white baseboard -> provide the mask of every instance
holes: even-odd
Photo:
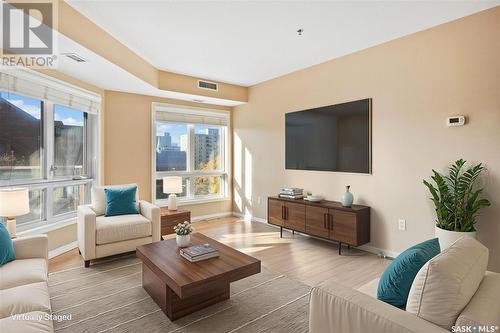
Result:
[[[51,259],[55,257],[71,250],[78,247],[78,242],[76,241],[69,243],[54,249],[49,251],[48,255],[49,257],[49,259]]]
[[[367,252],[372,253],[378,255],[385,255],[386,257],[395,258],[399,255],[399,252],[383,249],[373,246],[369,244],[365,244],[358,247],[357,248]],[[266,219],[261,218],[246,214],[236,212],[232,212],[234,216],[239,217],[248,221],[250,221],[268,224],[269,226],[278,227],[267,223]],[[321,239],[310,235],[302,234],[314,238]],[[327,241],[329,240],[322,239],[321,240]]]
[[[192,217],[191,220],[192,222],[196,222],[204,220],[208,220],[225,217],[233,216],[233,212],[229,211],[230,212],[225,212],[213,214],[204,215],[196,216]]]
[[[237,212],[232,212],[232,215],[243,219],[249,221],[257,222],[262,223],[266,223],[267,225],[267,220],[262,218],[256,217],[251,215],[239,213]]]
[[[369,244],[365,244],[358,247],[357,248],[367,252],[373,253],[373,254],[385,256],[389,258],[395,258],[401,253],[394,251],[388,250],[375,247]]]

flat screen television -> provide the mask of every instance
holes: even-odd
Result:
[[[286,147],[285,151],[286,169],[329,171],[360,173],[371,173],[371,98],[356,101],[316,108],[302,111],[287,113],[285,117],[286,121]]]

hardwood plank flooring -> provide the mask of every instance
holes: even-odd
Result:
[[[301,234],[284,231],[283,238],[279,238],[279,228],[257,222],[245,221],[235,217],[229,217],[206,221],[194,222],[195,230],[261,260],[263,265],[270,269],[311,286],[327,281],[336,281],[348,286],[356,288],[368,282],[381,275],[383,271],[390,262],[390,260],[380,258],[376,255],[353,248],[349,249],[343,247],[341,256],[338,255],[338,245]],[[76,249],[49,260],[49,271],[53,272],[83,265],[83,260]],[[176,235],[167,235],[168,239]]]

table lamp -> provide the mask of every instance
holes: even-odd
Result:
[[[177,210],[177,198],[176,193],[182,193],[182,177],[174,176],[163,177],[163,192],[167,194],[169,194],[168,201],[168,209],[171,210]]]
[[[29,193],[27,188],[7,188],[5,189],[0,189],[0,216],[8,218],[7,219],[6,227],[11,237],[12,238],[16,237],[16,222],[15,217],[17,216],[24,215],[30,212],[29,203]]]

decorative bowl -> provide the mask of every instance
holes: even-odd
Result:
[[[312,202],[319,202],[324,200],[324,197],[323,196],[315,195],[309,195],[311,196],[307,196],[305,199]]]

